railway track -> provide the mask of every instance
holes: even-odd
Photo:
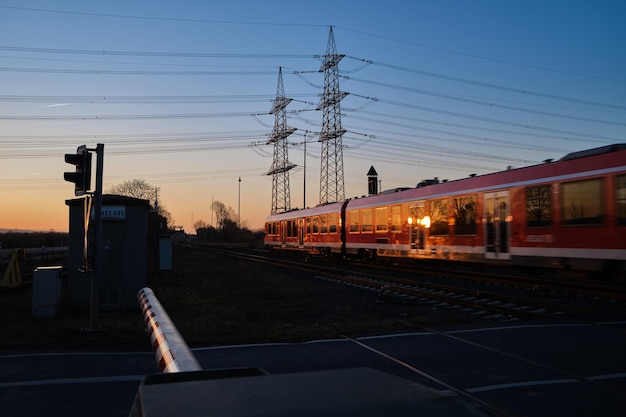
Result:
[[[411,268],[395,265],[390,270],[443,278],[480,284],[490,284],[515,288],[527,289],[538,292],[549,293],[574,294],[578,296],[600,298],[618,301],[626,301],[626,288],[622,285],[587,279],[570,279],[542,276],[543,272],[539,271],[522,274],[468,270],[461,271],[445,267],[432,267],[421,265]]]
[[[529,292],[528,281],[521,287],[511,287],[511,282],[515,282],[515,277],[500,276],[499,282],[492,274],[487,281],[476,281],[476,273],[430,271],[428,275],[418,274],[411,270],[411,278],[402,277],[408,273],[391,270],[376,272],[368,271],[348,265],[330,265],[322,262],[306,263],[296,260],[262,254],[211,248],[207,249],[227,256],[231,256],[250,261],[301,271],[313,276],[377,293],[379,302],[423,303],[434,307],[454,309],[465,314],[497,320],[533,320],[551,318],[561,318],[567,315],[577,315],[592,317],[614,314],[619,310],[626,313],[626,308],[621,301],[609,301],[598,303],[596,299],[590,300],[586,297],[545,294],[538,292],[536,288]]]

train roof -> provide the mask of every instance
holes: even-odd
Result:
[[[566,155],[558,161],[564,161],[576,159],[583,158],[591,156],[600,155],[623,150],[626,150],[626,143],[622,143],[618,144],[614,144],[581,151],[573,152]]]
[[[339,202],[335,202],[331,203],[321,204],[315,207],[303,209],[295,209],[285,212],[272,215],[267,218],[266,221],[276,221],[286,219],[291,219],[295,217],[298,217],[298,213],[303,213],[302,216],[306,216],[324,214],[341,211],[342,205],[346,202],[343,201]]]
[[[531,166],[512,169],[450,181],[421,181],[417,187],[392,193],[353,199],[349,202],[348,209],[378,205],[385,202],[396,203],[426,199],[488,191],[540,183],[548,183],[579,178],[586,176],[605,174],[612,172],[626,172],[626,144],[615,144],[578,152],[571,153],[556,161],[549,160],[541,164]]]
[[[541,164],[518,168],[481,175],[473,175],[469,177],[450,181],[428,180],[420,182],[415,188],[400,187],[384,191],[377,195],[349,199],[346,210],[377,205],[388,203],[393,204],[412,201],[473,193],[510,188],[510,187],[570,180],[596,175],[602,175],[612,173],[626,172],[626,142],[570,153],[556,161],[548,160]],[[270,216],[266,221],[274,221],[321,214],[340,211],[343,202],[336,202],[302,210],[295,210]]]

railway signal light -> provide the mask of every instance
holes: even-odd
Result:
[[[75,183],[75,195],[80,196],[86,194],[86,192],[90,190],[91,182],[91,153],[87,150],[86,145],[79,146],[75,154],[65,154],[65,162],[71,164],[75,165],[75,172],[64,172],[64,180]]]

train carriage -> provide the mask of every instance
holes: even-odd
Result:
[[[315,251],[323,253],[340,252],[342,248],[341,233],[342,209],[346,202],[338,202],[304,210],[296,210],[271,216],[266,221],[265,232],[265,245],[274,249],[297,249],[311,252]]]
[[[417,187],[389,190],[375,195],[269,217],[268,224],[280,224],[278,234],[266,236],[266,243],[312,250],[370,257],[434,258],[547,266],[580,270],[603,270],[615,274],[624,273],[626,261],[626,144],[618,144],[569,154],[557,161],[452,181],[424,180]],[[336,230],[309,227],[324,217],[337,226]],[[289,224],[296,225],[296,231],[289,232]]]

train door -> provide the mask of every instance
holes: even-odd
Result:
[[[484,193],[485,255],[486,259],[510,259],[510,212],[509,191],[498,191],[500,192]]]
[[[299,245],[301,248],[304,244],[305,224],[305,219],[303,218],[299,218],[298,220],[297,218],[298,240]]]
[[[409,240],[411,245],[411,249],[425,249],[425,230],[427,223],[425,220],[426,214],[424,201],[419,201],[409,204],[409,217],[408,221],[409,225]]]
[[[285,221],[281,221],[280,231],[281,235],[281,241],[282,245],[285,245],[286,244],[287,228],[287,222]]]

